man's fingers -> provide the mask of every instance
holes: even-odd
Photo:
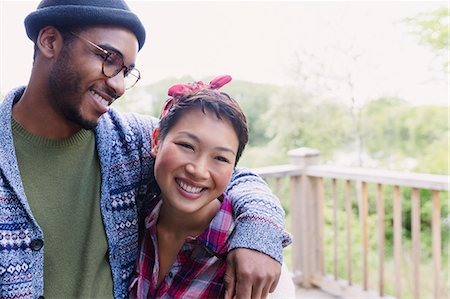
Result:
[[[224,278],[225,285],[226,289],[224,299],[233,299],[233,298],[235,294],[235,273],[234,266],[231,264],[233,263],[227,263],[227,269]]]
[[[270,293],[274,292],[279,282],[280,278],[280,274],[278,274],[275,278],[270,287],[269,292]]]
[[[263,289],[262,292],[261,297],[262,299],[266,299],[268,296],[270,292],[270,289],[268,284],[266,284]]]
[[[264,287],[266,282],[259,277],[256,277],[256,280],[251,284],[253,285],[251,289],[252,291],[251,298],[253,299],[257,299],[266,298],[262,296]]]
[[[232,251],[228,254],[227,261],[227,278],[229,282],[226,288],[226,299],[234,299],[230,292],[233,291],[232,287],[234,286],[234,294],[236,299],[254,299],[267,298],[269,292],[273,292],[277,285],[281,270],[281,265],[271,257],[259,252],[250,249],[240,248]]]
[[[264,299],[268,296],[270,289],[275,282],[276,285],[276,275],[273,275],[265,273],[261,271],[253,275],[252,286],[252,293],[251,298],[254,299]]]
[[[252,282],[251,277],[249,273],[241,272],[242,273],[238,273],[236,284],[236,289],[235,291],[236,299],[248,299],[253,298],[252,295]]]

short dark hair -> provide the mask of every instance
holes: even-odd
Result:
[[[185,96],[179,97],[173,99],[174,103],[165,116],[160,121],[158,137],[159,139],[163,140],[171,129],[171,127],[175,125],[184,112],[199,106],[204,113],[208,110],[214,113],[220,119],[226,118],[230,121],[237,135],[239,143],[236,155],[236,165],[240,158],[245,147],[248,142],[248,127],[246,117],[236,100],[232,98],[226,93],[208,88],[203,88],[193,93]]]

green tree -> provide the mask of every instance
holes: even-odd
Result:
[[[449,6],[445,7],[442,7],[429,12],[420,13],[413,17],[404,19],[404,22],[410,26],[413,34],[417,35],[420,43],[428,46],[435,52],[437,56],[447,59],[445,66],[447,67],[450,62],[448,59],[449,43],[450,38],[449,35]]]
[[[248,123],[250,136],[249,141],[249,146],[261,146],[267,144],[269,140],[266,135],[266,129],[267,125],[261,116],[269,109],[271,95],[280,93],[280,87],[274,85],[253,83],[249,82],[236,80],[230,84],[223,87],[223,91],[226,92],[238,102],[246,115]]]
[[[351,120],[345,106],[336,102],[327,100],[322,100],[294,89],[285,89],[282,94],[274,95],[271,99],[271,106],[263,116],[264,121],[267,125],[266,135],[270,138],[272,143],[276,144],[276,148],[285,155],[288,150],[299,147],[309,147],[318,148],[321,152],[322,159],[329,159],[335,150],[344,146],[350,138]]]
[[[419,171],[443,174],[448,173],[448,143],[448,135],[449,129],[447,119],[447,107],[425,106],[412,106],[398,99],[382,98],[368,103],[363,109],[363,133],[367,152],[375,160],[379,161],[380,167],[403,170]],[[415,163],[408,167],[405,161],[412,161]]]

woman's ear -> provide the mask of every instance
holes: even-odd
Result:
[[[156,158],[158,151],[159,146],[158,141],[158,128],[156,128],[153,133],[152,138],[152,143],[151,156],[154,158]]]
[[[44,56],[48,58],[52,58],[59,53],[63,46],[64,41],[62,36],[56,28],[52,26],[47,26],[40,30],[40,31],[36,41],[36,44],[40,51]]]
[[[153,158],[156,158],[158,151],[159,145],[152,145],[151,153],[150,153]]]

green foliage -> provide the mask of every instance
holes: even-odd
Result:
[[[321,149],[321,159],[326,159],[330,157],[334,150],[343,146],[350,137],[350,118],[344,106],[332,101],[320,100],[310,95],[304,94],[294,89],[285,89],[282,93],[272,96],[270,108],[266,113],[261,116],[266,125],[266,135],[281,153],[286,156],[287,151],[299,147],[312,147]]]
[[[404,22],[410,26],[413,34],[417,35],[419,39],[419,42],[430,47],[435,52],[437,56],[441,56],[445,59],[447,59],[446,68],[450,62],[448,59],[449,43],[450,39],[449,30],[449,8],[448,7],[442,7],[432,11],[419,14],[413,17],[404,19]]]
[[[287,151],[300,147],[311,147],[320,149],[322,162],[332,160],[339,151],[348,155],[355,154],[352,150],[355,136],[351,114],[347,106],[330,100],[325,100],[303,93],[293,86],[284,88],[265,84],[257,84],[237,80],[222,89],[238,101],[247,116],[250,130],[250,141],[241,161],[242,166],[255,167],[288,163]],[[375,166],[395,170],[405,170],[444,174],[448,173],[448,148],[449,126],[446,107],[424,106],[411,106],[400,99],[392,98],[381,98],[370,102],[361,108],[361,137],[363,141],[363,152],[366,158],[376,162]],[[168,87],[178,82],[193,82],[192,77],[170,78],[151,85],[135,87],[113,105],[124,111],[133,111],[158,117],[162,106],[166,99]]]
[[[435,173],[447,173],[448,169],[448,156],[444,153],[448,153],[448,134],[449,130],[447,118],[447,111],[446,107],[424,106],[417,107],[408,105],[400,100],[383,98],[371,102],[364,107],[362,113],[364,122],[362,122],[364,143],[367,151],[372,158],[378,160],[382,166],[390,168],[397,163],[409,158],[417,161],[414,166],[416,171],[430,172]],[[438,157],[434,153],[439,153]]]
[[[413,26],[413,32],[419,36],[421,43],[428,45],[434,49],[439,51],[442,50],[448,50],[449,44],[449,25],[448,21],[449,15],[449,11],[448,7],[442,7],[430,12],[421,13],[411,18],[405,19],[405,22]]]
[[[231,84],[224,86],[223,91],[227,93],[237,101],[246,115],[249,127],[250,136],[249,143],[250,146],[265,145],[270,140],[265,136],[266,124],[261,116],[269,109],[271,95],[276,94],[280,92],[280,87],[272,85],[262,84],[258,84],[242,81],[234,80]]]

